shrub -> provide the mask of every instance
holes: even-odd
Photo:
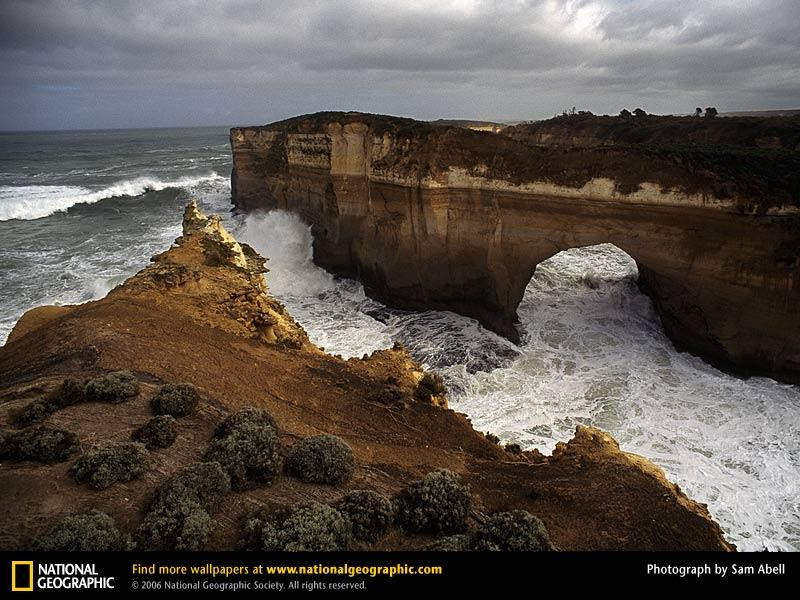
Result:
[[[22,409],[14,416],[13,421],[16,424],[25,426],[42,421],[57,410],[64,407],[83,401],[84,397],[83,385],[79,382],[73,379],[65,379],[61,385],[55,390],[46,396],[31,402]]]
[[[495,444],[499,445],[500,443],[500,438],[496,435],[490,432],[486,432],[485,435],[486,439]]]
[[[205,460],[218,462],[230,476],[233,489],[238,490],[247,489],[257,482],[271,484],[280,471],[280,441],[274,428],[266,426],[249,423],[235,428],[226,436],[213,440],[205,456]]]
[[[66,378],[63,382],[61,386],[50,395],[48,397],[49,402],[59,408],[61,408],[83,402],[85,398],[85,384],[77,380],[70,378]]]
[[[55,523],[35,541],[34,546],[35,550],[54,551],[116,551],[128,549],[128,540],[117,528],[113,519],[105,513],[93,509],[87,512],[77,513],[65,516]]]
[[[491,515],[487,521],[473,532],[470,538],[471,549],[481,551],[549,551],[554,549],[544,524],[536,517],[527,511],[521,510],[515,510],[508,512],[499,512]]]
[[[333,551],[345,550],[350,544],[352,537],[350,521],[341,512],[329,506],[314,502],[307,505],[275,509],[264,508],[256,511],[247,517],[244,526],[246,549],[266,551]]]
[[[352,525],[353,537],[358,540],[372,542],[376,540],[384,534],[393,522],[394,514],[394,508],[390,499],[380,493],[369,490],[355,490],[347,494],[338,501],[335,506],[340,512],[348,517]]]
[[[151,399],[151,408],[156,415],[170,415],[177,418],[192,414],[196,410],[200,398],[196,388],[190,384],[166,384],[160,388],[159,392]]]
[[[148,449],[162,448],[166,448],[172,445],[175,441],[177,437],[177,428],[175,418],[169,415],[159,415],[151,418],[132,433],[132,439],[145,444]]]
[[[139,392],[139,382],[133,374],[127,371],[118,371],[91,379],[85,386],[84,394],[87,401],[98,402],[118,403],[127,401],[137,396]]]
[[[421,480],[414,483],[401,492],[396,501],[398,520],[403,527],[411,531],[441,533],[453,533],[465,531],[472,504],[472,499],[469,487],[461,483],[459,477],[449,470],[441,469],[430,473]]]
[[[461,552],[470,550],[470,540],[468,535],[462,534],[457,534],[438,539],[422,548],[422,550],[427,551]]]
[[[515,443],[510,443],[505,446],[505,450],[510,453],[519,455],[522,454],[522,448],[519,444]]]
[[[225,496],[231,491],[230,479],[218,462],[203,462],[193,464],[176,474],[160,487],[155,497],[154,504],[165,505],[172,503],[175,497],[188,497],[197,503],[209,512],[216,512],[221,506]]]
[[[214,433],[214,438],[220,438],[225,437],[237,429],[243,426],[248,425],[271,427],[277,432],[278,428],[273,418],[267,411],[254,408],[246,408],[228,416],[216,429]]]
[[[13,416],[13,424],[23,426],[27,426],[44,420],[58,408],[45,399],[39,399],[29,403]]]
[[[225,495],[231,491],[229,478],[220,465],[214,462],[193,464],[171,478],[160,487],[143,521],[137,529],[136,538],[141,548],[148,550],[198,550],[204,545],[211,530],[211,513],[216,512],[221,506]]]
[[[137,540],[141,549],[148,550],[164,550],[197,551],[205,544],[211,531],[211,516],[201,505],[185,497],[178,497],[174,503],[168,506],[160,506],[149,512],[137,530]]]
[[[6,458],[12,460],[30,460],[42,462],[62,462],[68,459],[70,455],[76,452],[79,447],[79,441],[76,434],[66,429],[45,424],[41,424],[16,432],[4,432],[0,441],[0,458]]]
[[[349,445],[340,438],[336,436],[325,434],[306,438],[294,444],[287,454],[286,463],[288,472],[307,482],[316,483],[336,484],[348,481],[352,476],[355,470],[355,460],[353,452]]]
[[[103,490],[118,482],[126,482],[140,477],[146,470],[149,465],[149,453],[143,444],[130,442],[103,446],[96,446],[76,460],[70,469],[70,474],[79,482],[86,482],[92,489]]]
[[[418,383],[416,390],[417,399],[423,401],[430,402],[433,397],[444,394],[446,390],[442,377],[440,375],[433,373],[425,373],[425,374]]]

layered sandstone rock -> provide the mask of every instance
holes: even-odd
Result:
[[[57,310],[38,309],[24,315],[0,353],[0,427],[16,427],[13,417],[19,410],[59,389],[66,377],[76,381],[124,368],[140,381],[140,394],[121,403],[76,402],[44,416],[48,424],[75,432],[82,446],[123,442],[151,416],[150,400],[164,383],[192,383],[202,399],[196,412],[178,419],[178,438],[171,447],[151,452],[152,465],[141,477],[96,492],[69,477],[69,463],[4,462],[0,467],[0,549],[24,549],[56,519],[91,506],[113,517],[122,533],[131,533],[142,521],[158,486],[183,468],[202,460],[216,427],[231,412],[246,406],[267,409],[275,419],[284,450],[300,438],[326,433],[340,436],[352,447],[357,465],[352,481],[338,485],[319,485],[280,475],[275,483],[228,495],[214,521],[208,549],[240,548],[244,515],[262,504],[292,505],[312,501],[334,503],[351,490],[368,489],[391,495],[438,467],[452,470],[470,485],[475,500],[469,523],[481,523],[490,512],[522,509],[542,518],[554,543],[562,549],[732,550],[704,507],[690,500],[649,461],[624,453],[609,436],[591,428],[579,428],[574,439],[546,458],[536,453],[511,454],[473,429],[465,417],[445,408],[440,396],[420,398],[419,385],[422,372],[402,348],[382,350],[366,358],[345,360],[324,353],[309,342],[303,330],[268,292],[263,258],[228,234],[215,217],[206,218],[193,203],[186,210],[183,236],[148,267],[100,300]],[[432,537],[395,530],[365,548],[382,550],[415,549],[427,545]]]
[[[641,288],[652,298],[668,333],[677,344],[720,364],[797,380],[800,372],[800,212],[794,180],[770,181],[769,172],[750,168],[751,156],[717,168],[689,168],[678,155],[610,148],[543,148],[495,134],[427,124],[404,119],[354,113],[321,113],[264,126],[231,129],[234,164],[232,183],[234,205],[243,210],[283,208],[300,214],[313,227],[315,261],[327,269],[361,279],[369,295],[400,308],[454,310],[512,339],[518,339],[516,309],[538,264],[563,249],[609,242],[628,252],[638,263]]]

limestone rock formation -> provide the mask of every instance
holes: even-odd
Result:
[[[152,416],[151,401],[166,384],[191,384],[200,396],[199,406],[177,422],[178,436],[169,447],[150,451],[151,467],[139,477],[99,491],[75,483],[69,476],[70,462],[37,463],[6,452],[0,465],[0,549],[28,548],[61,517],[93,508],[111,516],[122,534],[131,535],[142,526],[159,488],[191,465],[203,461],[215,431],[227,416],[248,406],[271,413],[283,449],[303,438],[325,434],[341,437],[353,451],[356,467],[351,479],[336,485],[318,485],[287,476],[242,492],[216,495],[213,520],[206,510],[197,544],[212,549],[240,548],[243,518],[257,506],[334,505],[352,490],[370,490],[388,497],[440,467],[455,472],[475,494],[469,524],[478,524],[494,511],[527,510],[543,521],[555,545],[562,549],[641,549],[732,550],[704,507],[690,500],[646,460],[623,453],[609,437],[597,430],[579,429],[575,439],[549,457],[531,453],[507,452],[473,429],[465,417],[446,408],[437,385],[424,384],[427,394],[418,393],[424,373],[402,348],[385,349],[363,359],[342,360],[318,350],[282,306],[269,296],[264,278],[264,259],[244,244],[237,243],[218,222],[190,205],[178,243],[103,299],[54,311],[38,309],[24,315],[0,353],[0,437],[8,442],[21,436],[6,433],[20,409],[63,388],[64,379],[83,382],[100,374],[124,370],[133,374],[140,384],[138,396],[116,404],[82,401],[57,406],[40,426],[67,432],[84,446],[120,444]],[[395,529],[363,547],[378,550],[422,548],[433,538]]]
[[[608,242],[616,245],[637,260],[640,286],[653,300],[669,336],[680,346],[719,364],[793,380],[800,378],[800,210],[795,169],[773,178],[771,155],[731,153],[720,163],[715,154],[699,168],[690,168],[682,153],[628,148],[584,148],[542,147],[502,135],[360,113],[318,113],[265,126],[231,129],[233,203],[241,210],[281,208],[298,213],[313,227],[315,262],[329,270],[362,280],[369,295],[400,308],[452,310],[471,317],[512,340],[518,339],[516,309],[538,264],[563,249]],[[792,165],[798,160],[793,153],[785,159]]]

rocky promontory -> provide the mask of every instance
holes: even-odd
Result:
[[[483,549],[731,550],[704,506],[694,502],[647,460],[621,451],[615,441],[599,430],[583,427],[549,456],[502,447],[472,428],[467,418],[447,408],[442,382],[420,368],[400,346],[350,361],[326,354],[311,343],[302,328],[268,292],[265,260],[247,245],[238,243],[215,217],[207,218],[192,203],[185,212],[183,235],[147,267],[100,300],[74,306],[36,308],[22,317],[0,354],[0,514],[4,524],[0,545],[3,549],[199,549],[416,549],[425,547]],[[506,531],[519,533],[510,543]]]
[[[628,123],[612,117],[585,124],[583,117],[542,125],[521,125],[497,133],[362,113],[317,113],[262,126],[231,129],[233,204],[243,211],[281,208],[298,213],[313,227],[315,262],[332,271],[362,280],[369,295],[398,308],[451,310],[477,319],[486,327],[517,341],[516,310],[538,264],[564,249],[612,242],[638,263],[640,288],[651,297],[667,332],[675,344],[722,366],[794,381],[800,377],[800,196],[798,177],[797,128],[791,120],[777,133],[772,126],[757,127],[739,140],[741,146],[728,146],[733,121],[708,125],[646,117]],[[689,147],[672,143],[683,138],[698,142]]]

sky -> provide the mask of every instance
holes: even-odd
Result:
[[[0,5],[0,130],[113,128],[260,124],[319,110],[358,110],[427,119],[460,118],[512,121],[546,118],[572,107],[601,114],[639,107],[653,113],[682,114],[713,104],[721,111],[800,108],[800,0],[540,0],[494,2],[473,0],[352,0],[348,1],[188,0],[1,0]]]

